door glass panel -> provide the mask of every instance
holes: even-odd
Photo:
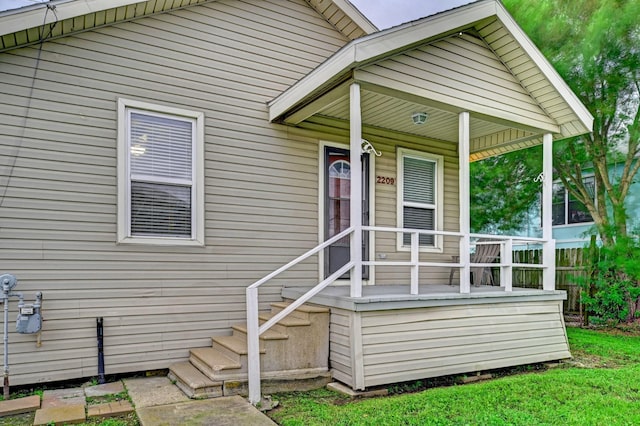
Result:
[[[349,150],[331,147],[325,147],[325,238],[328,239],[347,229],[350,225],[351,172]],[[332,274],[348,262],[350,258],[350,236],[346,237],[329,246],[325,251],[325,276]],[[362,177],[364,198],[363,203],[363,224],[368,226],[368,156],[363,156],[363,173]],[[368,260],[368,231],[363,234],[363,259]],[[363,277],[368,279],[368,267],[363,267]],[[345,274],[342,278],[348,278],[350,274]]]

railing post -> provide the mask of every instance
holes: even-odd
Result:
[[[509,238],[505,241],[501,243],[500,248],[501,253],[500,254],[501,271],[500,276],[500,286],[504,288],[504,291],[508,292],[512,291],[513,251],[513,240]]]
[[[460,252],[459,259],[463,266],[460,270],[460,293],[470,293],[470,224],[470,168],[469,164],[470,146],[470,117],[469,112],[464,111],[459,114],[459,212],[460,231],[463,235],[460,242]]]
[[[555,286],[556,273],[555,240],[553,239],[548,239],[543,245],[543,263],[544,267],[543,272],[543,290],[552,291],[556,289]]]
[[[543,238],[545,242],[543,246],[543,290],[555,290],[555,241],[553,240],[552,229],[553,177],[553,139],[552,134],[548,133],[543,135],[543,179],[542,202],[542,224]]]
[[[261,401],[261,384],[260,359],[259,342],[258,289],[249,287],[246,291],[247,317],[248,374],[249,396],[249,402],[255,405]]]
[[[418,232],[412,232],[411,235],[411,294],[416,296],[419,292],[419,268],[418,264],[419,260],[419,236]]]

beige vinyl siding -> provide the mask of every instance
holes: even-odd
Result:
[[[35,336],[10,335],[12,385],[97,375],[95,317],[105,317],[105,361],[107,374],[169,367],[170,362],[187,359],[189,347],[208,346],[212,335],[229,333],[229,326],[245,318],[245,287],[318,243],[317,186],[318,138],[290,135],[285,127],[268,123],[266,104],[348,41],[303,1],[252,1],[219,1],[76,34],[44,43],[36,71],[37,46],[0,53],[0,95],[3,119],[0,124],[1,188],[0,268],[18,276],[18,290],[31,300],[35,291],[42,291],[44,324],[39,348]],[[181,247],[116,244],[116,99],[121,97],[205,113],[205,247]],[[312,285],[318,278],[318,261],[314,256],[261,290],[261,306],[279,298],[280,285]],[[11,318],[15,317],[16,302],[11,302]]]
[[[421,144],[415,140],[403,142],[387,138],[373,143],[376,147],[382,151],[382,156],[376,159],[376,175],[394,177],[395,185],[376,184],[376,225],[387,227],[397,227],[397,196],[399,173],[397,166],[397,147],[407,148],[431,154],[444,156],[443,166],[444,190],[442,211],[444,231],[459,231],[459,216],[458,159],[455,145],[451,144],[423,139]],[[397,251],[397,235],[389,232],[382,232],[377,234],[375,255],[384,254],[387,261],[410,261],[410,251]],[[376,266],[376,285],[410,284],[410,267]],[[420,261],[427,262],[451,262],[452,256],[459,254],[459,242],[457,238],[445,237],[443,243],[441,253],[428,252],[420,253]],[[441,284],[448,283],[450,268],[420,267],[419,284]]]
[[[440,141],[379,129],[364,125],[363,130],[363,138],[371,142],[383,155],[375,158],[375,169],[371,171],[374,177],[373,181],[375,205],[375,226],[397,227],[397,173],[396,148],[401,147],[443,156],[444,160],[444,196],[443,217],[444,231],[459,232],[459,173],[457,144]],[[301,123],[298,128],[290,130],[290,134],[310,136],[337,142],[348,143],[348,122],[320,116],[314,116]],[[388,232],[376,232],[375,243],[372,260],[379,261],[378,254],[385,254],[387,261],[410,261],[410,251],[398,251],[396,245],[396,235]],[[390,266],[375,266],[375,285],[410,284],[410,267]],[[420,262],[452,262],[452,256],[459,255],[459,238],[445,236],[442,253],[420,253]],[[429,267],[420,267],[420,284],[448,284],[451,268]],[[396,183],[392,185],[375,183],[375,176],[393,177]],[[459,283],[457,272],[453,282]]]
[[[354,367],[353,348],[351,341],[351,320],[353,312],[336,308],[332,308],[330,318],[330,330],[329,334],[330,366],[333,378],[349,385],[353,386]]]
[[[524,89],[539,101],[541,108],[548,113],[554,115],[564,134],[581,133],[582,125],[577,115],[541,71],[524,51],[519,47],[518,43],[511,33],[496,19],[490,19],[477,26],[478,33],[491,45],[496,54],[501,55],[503,61],[513,72],[519,78]]]
[[[363,366],[362,377],[358,378],[354,372],[351,377],[348,370],[340,371],[341,378],[336,378],[352,386],[359,380],[363,384],[355,387],[362,388],[424,378],[466,373],[566,358],[570,357],[564,326],[561,301],[528,300],[520,302],[471,304],[463,303],[448,306],[356,312],[350,314],[360,317],[360,328],[351,328],[350,333],[361,338],[362,352],[361,358],[355,361]],[[332,348],[341,349],[343,345],[332,342]]]
[[[555,124],[483,41],[469,35],[450,37],[379,62],[356,71],[355,76],[356,80],[388,87],[474,112],[489,114],[495,117],[534,127],[545,128]]]

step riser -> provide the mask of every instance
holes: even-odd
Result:
[[[214,336],[212,339],[212,348],[215,349],[232,360],[236,362],[241,363],[243,357],[246,357],[246,355],[240,354],[230,349],[226,346],[217,342]]]
[[[223,396],[223,385],[207,387],[193,388],[183,381],[181,377],[177,375],[170,371],[167,377],[177,385],[189,398],[194,399],[205,399],[219,397]]]
[[[294,310],[293,312],[288,315],[288,317],[292,317],[297,318],[304,320],[310,320],[312,313],[304,312],[302,312],[298,310]],[[271,311],[272,314],[276,314],[284,310],[284,308],[275,306],[272,306]]]
[[[248,370],[246,363],[242,364],[240,368],[234,368],[218,370],[213,369],[203,361],[197,357],[192,355],[189,359],[190,363],[201,372],[210,379],[214,381],[220,381],[224,380],[224,377],[235,377],[238,375],[246,374]]]

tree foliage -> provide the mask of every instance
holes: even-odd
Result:
[[[471,201],[471,231],[476,232],[486,232],[509,233],[524,227],[529,220],[529,213],[532,207],[536,205],[539,195],[541,184],[534,179],[540,172],[542,165],[542,151],[540,146],[509,153],[472,163],[470,171],[471,177],[470,197]]]
[[[637,156],[640,152],[640,6],[638,0],[542,0],[531,2],[516,0],[502,0],[519,24],[541,50],[594,116],[594,126],[592,134],[556,143],[554,154],[555,173],[572,195],[587,207],[604,245],[613,245],[616,238],[628,236],[625,200],[640,166]],[[586,165],[593,168],[597,188],[595,201],[583,183],[583,170]]]

